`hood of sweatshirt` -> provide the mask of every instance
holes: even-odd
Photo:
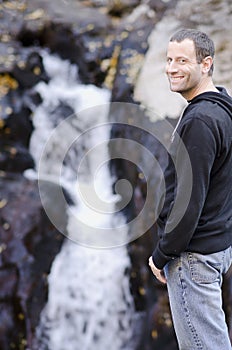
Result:
[[[190,101],[188,102],[191,102],[192,105],[200,100],[206,100],[211,101],[218,104],[219,105],[228,113],[232,120],[232,98],[227,92],[225,88],[221,87],[217,87],[217,88],[219,91],[219,93],[211,91],[203,93],[199,95],[198,95]]]

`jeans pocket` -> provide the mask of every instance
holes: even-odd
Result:
[[[190,270],[191,280],[199,284],[208,284],[221,281],[220,280],[220,279],[222,264],[218,262],[214,261],[205,255],[203,255],[195,253],[187,253],[189,266]]]

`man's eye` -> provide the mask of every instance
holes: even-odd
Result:
[[[167,62],[169,65],[172,61],[172,59],[171,58],[167,58]]]
[[[182,64],[186,63],[186,59],[182,58],[177,61],[181,64]]]

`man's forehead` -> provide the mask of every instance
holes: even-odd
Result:
[[[190,39],[184,39],[184,40],[180,42],[174,41],[170,41],[168,45],[168,48],[167,53],[178,53],[182,52],[186,54],[194,54],[195,56],[195,49],[194,42]]]

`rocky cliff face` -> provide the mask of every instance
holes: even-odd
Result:
[[[1,284],[0,303],[0,349],[7,349],[15,348],[17,349],[32,348],[35,329],[39,322],[41,309],[47,298],[47,279],[53,259],[59,251],[63,240],[63,237],[49,221],[42,207],[36,182],[27,180],[19,173],[15,174],[1,171],[0,178],[0,190],[1,196],[0,203],[1,213],[0,218],[1,222],[0,233],[0,280]],[[63,212],[64,208],[59,208]]]
[[[0,301],[1,307],[0,348],[4,350],[11,348],[25,349],[32,346],[35,328],[47,297],[46,277],[50,270],[50,266],[62,243],[62,237],[48,221],[41,205],[36,181],[27,180],[22,176],[23,170],[34,167],[34,161],[28,149],[31,134],[33,130],[33,110],[42,101],[33,88],[38,81],[48,81],[40,55],[41,48],[46,48],[78,65],[80,78],[84,84],[92,83],[98,86],[105,86],[112,90],[112,102],[129,102],[141,104],[152,112],[149,117],[145,117],[141,124],[146,128],[158,128],[162,134],[163,118],[168,117],[176,118],[183,105],[182,99],[170,93],[163,72],[166,44],[171,33],[178,28],[184,26],[202,29],[211,35],[216,44],[215,82],[232,90],[231,49],[232,6],[230,1],[211,0],[203,1],[172,0],[168,1],[154,0],[87,1],[57,0],[55,4],[42,0],[23,1],[4,1],[0,4],[1,14],[0,34],[1,38],[0,51],[0,95],[1,99],[0,120],[0,238],[0,271],[1,289]],[[131,276],[131,288],[137,310],[146,312],[143,334],[138,350],[147,350],[155,348],[170,349],[177,349],[168,304],[166,289],[154,281],[147,267],[147,260],[156,241],[156,229],[154,225],[146,234],[127,246],[132,261]],[[123,159],[111,162],[112,173],[118,178],[127,178],[134,187],[134,195],[126,213],[131,218],[139,213],[146,197],[147,185],[139,170],[144,160],[142,152],[136,166]],[[151,151],[164,168],[166,162],[165,153],[159,143],[142,131],[129,126],[121,128],[116,125],[112,128],[112,137],[122,137],[138,141]],[[224,304],[230,321],[231,289],[231,278],[228,274],[224,289]],[[147,180],[152,186],[156,186],[157,174],[152,173]],[[115,122],[128,117],[122,114],[111,115]],[[56,208],[58,213],[65,212],[64,208]],[[171,120],[174,125],[176,119]]]

